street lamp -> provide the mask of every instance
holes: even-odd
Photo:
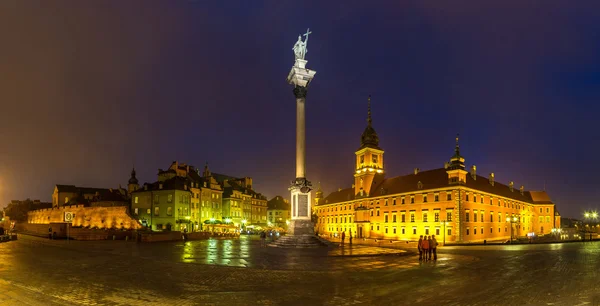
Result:
[[[440,222],[443,226],[443,244],[445,247],[445,242],[446,228],[446,224],[449,223],[445,221],[447,220],[444,220]]]
[[[513,224],[518,223],[518,218],[514,216],[511,218],[512,217],[507,217],[506,220],[506,222],[509,222],[511,226],[510,235],[510,244],[512,244],[513,234]]]
[[[589,231],[590,235],[590,242],[592,239],[592,233],[593,233],[592,229],[594,226],[592,223],[593,220],[594,224],[598,217],[598,213],[596,212],[585,212],[584,215],[585,219],[588,224],[586,224],[583,226],[584,232],[585,230],[584,235],[583,241],[585,241],[585,233],[589,232],[588,231],[588,226],[590,229]]]

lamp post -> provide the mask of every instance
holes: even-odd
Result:
[[[596,212],[585,212],[584,215],[585,220],[587,224],[584,224],[583,228],[584,230],[584,236],[583,241],[585,241],[585,235],[588,231],[588,226],[590,229],[589,228],[590,237],[590,241],[592,240],[592,236],[593,230],[591,229],[595,226],[591,223],[594,222],[594,224],[598,217],[598,213]]]
[[[446,220],[444,220],[440,222],[443,226],[443,244],[445,247],[445,242],[446,228],[446,224],[447,224]]]
[[[506,221],[510,223],[511,228],[510,233],[510,244],[512,244],[513,236],[513,224],[517,224],[518,222],[518,218],[514,216],[512,218],[507,216]]]

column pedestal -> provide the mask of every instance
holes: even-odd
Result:
[[[303,178],[299,178],[292,182],[292,186],[288,189],[291,191],[291,221],[288,228],[288,235],[314,235],[314,225],[312,222],[312,208],[311,183],[307,180]]]

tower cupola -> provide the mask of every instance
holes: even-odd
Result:
[[[455,154],[451,158],[446,171],[448,175],[449,184],[466,184],[466,177],[468,172],[465,169],[465,159],[460,154],[459,140],[459,136],[457,133],[456,139]],[[473,176],[475,176],[475,167],[473,170]]]
[[[131,172],[131,176],[128,182],[128,191],[130,194],[135,191],[139,188],[139,182],[137,178],[136,177],[136,172],[134,167],[133,167]]]
[[[377,146],[379,145],[379,140],[378,136],[376,132],[372,126],[371,111],[371,97],[369,94],[368,101],[368,113],[367,126],[361,136],[361,149],[368,147],[377,149],[381,149]]]

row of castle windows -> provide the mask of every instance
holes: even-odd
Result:
[[[526,210],[526,207],[527,206],[517,203],[511,202],[504,200],[498,199],[497,203],[500,207],[502,203],[504,207]],[[422,194],[422,203],[428,203],[428,194]],[[340,207],[340,210],[352,210],[352,205],[344,206]],[[334,211],[338,211],[338,206],[332,207],[326,209],[327,212]],[[415,204],[415,196],[410,194],[410,204]],[[435,193],[434,196],[434,202],[439,202],[439,194]],[[451,193],[447,192],[447,201],[451,201],[452,199]],[[405,205],[405,198],[403,195],[400,199],[400,203]],[[389,206],[389,199],[384,199],[384,206]],[[489,197],[489,204],[493,206],[493,197]],[[482,194],[480,197],[480,203],[483,204],[484,202],[484,197]],[[397,205],[396,198],[392,198],[392,205]],[[477,195],[474,195],[473,198],[474,202],[477,203]],[[467,193],[465,200],[469,201],[470,197]],[[539,208],[540,213],[543,213],[543,208]],[[549,213],[550,210],[547,206],[546,213]],[[320,209],[319,213],[320,212],[325,212],[325,209]],[[377,205],[380,205],[380,200],[377,200]],[[375,203],[371,200],[370,205],[372,205]],[[362,207],[362,203],[360,203],[358,207]],[[531,211],[531,207],[528,207]]]

